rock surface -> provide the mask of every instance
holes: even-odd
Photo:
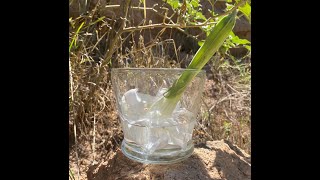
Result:
[[[246,154],[245,152],[229,142],[223,140],[221,141],[207,141],[206,145],[197,146],[194,151],[193,155],[184,161],[175,164],[167,165],[147,165],[133,161],[124,156],[119,150],[112,155],[108,161],[90,167],[87,174],[88,180],[103,180],[126,179],[130,180],[137,179],[162,179],[166,180],[173,179],[181,179],[188,180],[198,179],[202,180],[206,179],[219,180],[217,179],[240,180],[244,180],[251,179],[251,162],[250,155]]]

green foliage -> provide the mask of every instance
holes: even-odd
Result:
[[[244,45],[245,48],[251,52],[251,45]]]
[[[227,5],[226,10],[227,11],[231,10],[234,6],[233,4],[232,4],[226,3],[226,7]]]
[[[247,1],[244,6],[240,6],[239,9],[240,13],[241,11],[249,21],[251,24],[251,7],[249,3]]]
[[[177,9],[179,6],[180,5],[179,0],[169,0],[165,1],[174,9]]]
[[[69,53],[72,52],[76,52],[73,50],[78,50],[78,44],[76,43],[83,42],[83,38],[80,37],[90,34],[90,33],[87,34],[88,27],[89,28],[93,26],[99,22],[103,22],[105,18],[105,16],[100,17],[94,21],[92,22],[88,22],[80,18],[81,16],[79,17],[75,19],[69,18],[69,25],[72,27],[73,31],[69,32],[70,37],[71,41],[69,45]],[[82,22],[80,25],[78,24],[81,22]],[[72,35],[72,39],[71,37]]]
[[[204,43],[195,55],[188,68],[195,69],[201,69],[209,60],[220,47],[228,36],[232,30],[235,24],[237,11],[233,11],[232,13],[222,19],[217,24],[212,30],[209,35],[206,39]]]
[[[198,0],[191,0],[190,3],[193,7],[199,7],[199,3]]]
[[[200,0],[186,0],[186,13],[182,15],[184,17],[178,17],[183,19],[187,24],[193,25],[205,22],[207,22],[207,24],[201,27],[200,27],[206,35],[208,37],[210,33],[220,19],[221,18],[213,18],[207,19],[202,13],[202,8],[200,2]],[[230,35],[220,48],[220,53],[226,54],[229,50],[231,48],[239,47],[243,47],[251,51],[251,42],[245,39],[242,39],[237,36],[232,32],[231,31]],[[246,1],[243,5],[238,7],[239,11],[247,18],[250,23],[251,21],[251,10],[250,1]],[[183,5],[183,3],[179,3],[179,0],[167,0],[166,2],[175,10],[179,12],[180,12]],[[231,9],[235,7],[235,5],[232,0],[226,0],[226,7],[225,11],[230,11]],[[201,47],[203,45],[204,41],[205,40],[199,39],[197,44]],[[210,11],[214,17],[215,15],[212,8]],[[236,0],[236,4],[240,2],[240,0]]]
[[[251,42],[246,39],[241,39],[232,32],[231,31],[224,45],[226,48],[241,47],[243,45],[250,46]]]
[[[198,44],[200,47],[204,44],[204,40],[200,40],[199,42],[198,40]]]
[[[246,39],[241,39],[232,32],[230,34],[231,38],[231,42],[237,45],[241,45],[250,44],[250,43],[251,42]]]
[[[228,56],[233,60],[235,60],[235,58],[229,53],[229,49],[232,48],[238,48],[243,47],[247,49],[249,51],[248,54],[250,54],[251,50],[251,42],[246,39],[242,39],[240,38],[232,32],[230,32],[230,33],[224,44],[222,46],[219,51],[223,56],[227,55]]]
[[[71,48],[72,48],[74,44],[75,48],[77,46],[76,42],[77,42],[78,35],[80,30],[84,24],[84,22],[82,22],[82,23],[77,30],[73,37],[71,42],[69,46],[69,52],[71,52]]]

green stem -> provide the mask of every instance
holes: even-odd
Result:
[[[186,69],[195,69],[199,71],[184,71],[180,77],[173,85],[168,91],[165,95],[166,98],[172,98],[180,94],[182,94],[188,85],[215,53],[221,46],[232,30],[236,21],[237,9],[230,14],[222,19],[212,30],[207,38],[204,43],[197,52],[189,65]]]
[[[166,116],[172,114],[175,107],[186,88],[196,75],[200,72],[203,67],[210,59],[220,47],[228,36],[232,30],[236,21],[237,9],[230,14],[226,16],[220,21],[217,24],[210,33],[206,39],[204,43],[197,52],[191,62],[187,68],[193,70],[185,70],[181,75],[177,81],[172,85],[162,98],[161,98],[151,106],[150,110],[159,110],[162,114]]]

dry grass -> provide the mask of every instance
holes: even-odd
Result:
[[[90,165],[106,161],[111,153],[118,149],[120,143],[123,138],[118,116],[116,112],[114,99],[110,79],[110,68],[115,67],[180,67],[182,63],[187,63],[192,58],[192,54],[181,52],[181,47],[177,47],[175,42],[172,38],[161,39],[163,31],[159,31],[157,41],[144,44],[143,37],[148,35],[148,31],[132,32],[122,36],[116,44],[115,53],[113,53],[109,63],[100,63],[106,55],[111,44],[110,40],[115,39],[113,26],[117,23],[111,19],[102,19],[97,15],[97,11],[94,9],[88,13],[70,21],[70,42],[74,39],[75,44],[71,47],[69,63],[70,67],[69,128],[70,169],[73,175],[69,179],[86,179],[86,173]],[[237,62],[216,55],[207,66],[208,79],[198,120],[198,125],[194,133],[195,142],[199,143],[208,140],[228,139],[249,153],[251,152],[250,136],[251,100],[251,75],[250,56]],[[144,34],[133,46],[123,47],[122,44],[128,41],[134,41],[134,36],[138,33]],[[78,27],[83,23],[82,29]],[[183,53],[189,56],[181,56]]]
[[[250,154],[251,152],[251,91],[251,72],[250,57],[246,58],[247,62],[241,62],[240,64],[236,64],[229,59],[227,60],[218,56],[217,55],[209,66],[212,74],[208,73],[210,77],[206,83],[205,92],[199,120],[199,126],[206,134],[209,139],[219,140],[224,139],[229,140]]]

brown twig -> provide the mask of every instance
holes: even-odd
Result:
[[[167,23],[152,24],[148,25],[142,26],[131,27],[123,29],[124,32],[129,31],[136,31],[145,29],[160,28],[181,28],[181,26],[180,24],[176,24],[171,21],[171,24]],[[215,16],[208,18],[205,22],[198,24],[191,25],[187,25],[183,28],[190,28],[201,27],[213,24],[216,24],[216,22],[209,22],[210,19],[214,19],[219,17],[224,16],[229,14],[235,10],[245,2],[246,2],[246,0],[242,0],[231,9],[230,10]],[[143,7],[133,7],[133,9],[143,10]],[[159,12],[153,8],[147,8],[147,10],[151,10],[155,12]],[[171,19],[167,17],[167,18],[171,20]]]
[[[109,48],[107,52],[103,62],[102,61],[101,67],[102,67],[109,63],[111,59],[111,57],[114,52],[116,48],[116,44],[118,43],[122,33],[126,31],[124,31],[125,28],[129,6],[129,5],[131,2],[131,0],[125,0],[124,4],[123,5],[123,17],[120,17],[120,18],[122,21],[117,33],[116,31],[116,33],[114,38],[110,44]]]
[[[95,162],[96,153],[95,149],[96,145],[95,147],[96,144],[95,142],[96,132],[96,117],[94,113],[93,118],[93,141],[92,145],[93,155],[93,162]]]
[[[155,9],[154,8],[134,7],[130,7],[134,10],[149,10],[153,11],[164,18],[165,19],[170,21],[170,23],[171,24],[162,22],[164,23],[146,25],[133,27],[125,28],[122,31],[124,32],[137,31],[145,29],[160,28],[175,28],[191,37],[196,40],[198,40],[197,37],[196,37],[185,32],[180,24],[177,24],[172,21],[170,17],[164,16]],[[187,25],[184,27],[183,28],[192,28],[201,27],[209,25],[216,24],[216,22],[208,22],[212,19],[218,18],[229,14],[235,10],[246,2],[246,0],[242,0],[231,9],[230,10],[215,16],[208,18],[205,22],[198,24],[191,25]],[[119,5],[109,5],[104,7],[109,8],[111,7],[114,8],[117,8],[121,6]]]
[[[72,103],[74,100],[74,95],[73,97],[74,92],[73,87],[73,80],[72,71],[70,59],[69,57],[69,73],[70,81],[69,79],[70,83],[70,87],[71,97]]]
[[[111,42],[106,54],[98,69],[99,74],[96,80],[97,83],[100,83],[104,74],[104,68],[111,60],[111,58],[113,54],[117,48],[116,44],[118,43],[122,33],[124,32],[123,29],[125,28],[129,6],[131,2],[131,0],[124,0],[123,7],[122,17],[119,18],[122,20],[117,32],[115,32],[115,35]],[[95,88],[92,88],[94,89],[90,92],[94,93],[95,92]]]
[[[170,23],[175,24],[172,20],[171,17],[173,16],[169,17],[165,14],[166,15],[162,15],[162,14],[158,12],[159,11],[153,8],[146,7],[146,10],[151,11],[152,11],[158,15],[164,18],[163,21],[164,24],[165,22],[165,20],[169,20]],[[184,31],[180,26],[179,24],[179,26],[175,27],[176,29],[185,34],[189,37],[193,38],[195,40],[199,40],[196,37]],[[105,6],[105,8],[118,8],[121,6],[119,5],[109,5]],[[142,7],[131,7],[132,10],[141,10],[141,11],[145,9]],[[139,29],[137,30],[141,30],[143,29]],[[149,28],[144,28],[147,29]]]

